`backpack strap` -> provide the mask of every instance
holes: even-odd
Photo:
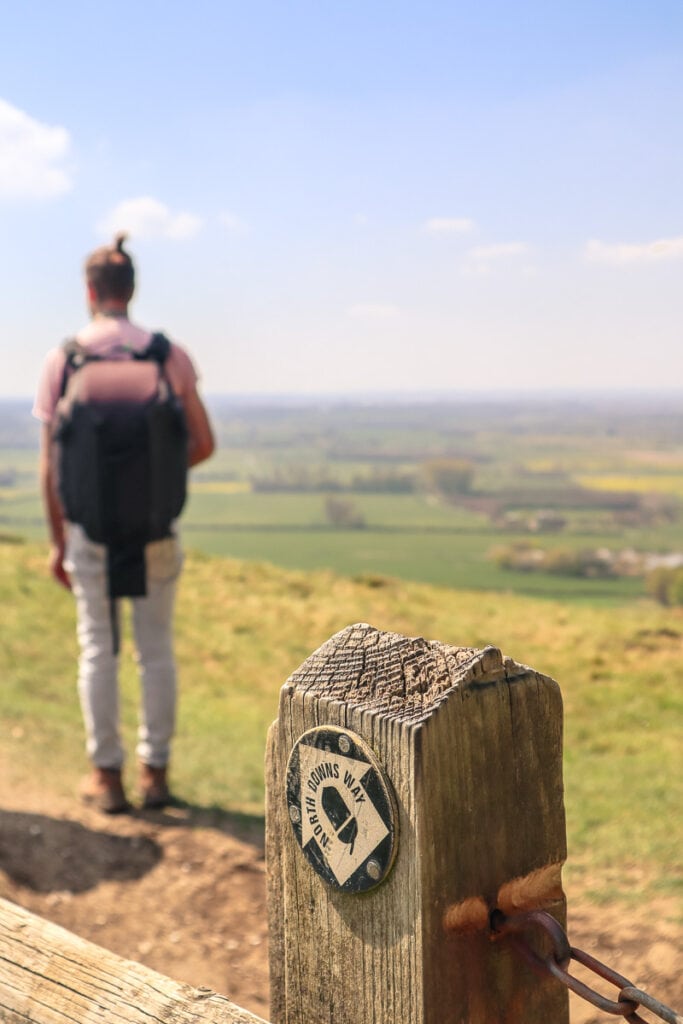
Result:
[[[166,371],[166,363],[171,353],[171,343],[167,337],[161,332],[154,332],[151,337],[146,349],[141,352],[134,353],[133,358],[137,360],[152,360],[157,363],[159,374],[159,381],[165,386],[166,394],[172,398],[175,398],[175,393],[170,380]]]
[[[161,332],[153,333],[147,346],[143,351],[134,353],[133,358],[140,360],[145,360],[150,359],[156,361],[160,367],[164,366],[171,352],[171,344],[167,337]]]
[[[102,361],[106,358],[100,355],[91,354],[87,348],[80,343],[75,336],[66,340],[61,347],[65,357],[64,368],[62,374],[59,397],[64,395],[70,376],[88,362],[97,361]],[[153,360],[158,364],[161,375],[172,393],[171,387],[165,372],[165,364],[171,352],[171,342],[162,332],[154,332],[151,337],[146,349],[131,354],[134,360]]]
[[[74,337],[68,339],[63,343],[62,348],[65,358],[61,381],[59,397],[63,397],[66,389],[69,377],[76,371],[82,367],[86,362],[91,361],[101,360],[101,356],[90,354],[86,348]]]

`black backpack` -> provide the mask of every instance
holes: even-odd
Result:
[[[173,521],[180,515],[186,499],[188,434],[184,412],[166,374],[165,364],[170,352],[170,342],[163,334],[155,333],[144,351],[116,360],[93,355],[75,339],[64,344],[66,358],[54,435],[57,446],[57,480],[66,519],[80,525],[91,540],[107,547],[108,595],[111,599],[146,595],[145,544],[171,535]],[[98,376],[101,385],[114,361],[128,376],[144,394],[138,399],[96,396]]]

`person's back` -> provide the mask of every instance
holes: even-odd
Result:
[[[169,800],[167,771],[175,722],[176,674],[171,629],[176,584],[183,560],[174,522],[169,519],[156,533],[143,536],[142,544],[120,542],[125,530],[119,529],[119,543],[99,534],[79,511],[78,501],[69,506],[72,518],[80,521],[67,521],[59,491],[59,460],[53,456],[59,423],[64,434],[76,428],[68,413],[74,405],[81,410],[81,421],[89,419],[82,411],[98,406],[133,409],[149,401],[153,380],[163,375],[183,417],[176,443],[184,447],[170,450],[175,462],[186,458],[188,467],[202,461],[212,453],[215,441],[204,405],[197,392],[197,376],[186,352],[171,342],[156,367],[145,357],[155,335],[128,320],[128,305],[134,290],[134,265],[123,247],[123,235],[112,246],[96,250],[86,262],[86,282],[92,320],[75,337],[80,362],[72,363],[64,346],[49,353],[43,367],[33,412],[44,423],[41,437],[41,482],[52,545],[51,569],[56,580],[73,590],[77,601],[79,660],[79,694],[86,728],[87,748],[94,770],[84,782],[81,796],[110,813],[125,810],[128,804],[120,777],[124,756],[118,722],[118,681],[119,596],[131,596],[135,641],[143,686],[137,749],[143,807],[161,807]],[[75,478],[79,476],[79,458],[88,462],[87,470],[103,482],[104,498],[92,494],[90,485],[85,496],[85,505],[104,502],[109,528],[116,533],[116,480],[113,462],[92,467],[92,461],[102,459],[101,444],[88,440],[70,447],[68,459],[62,453],[62,470],[69,465]],[[164,441],[167,455],[153,465],[155,446],[152,442],[144,465],[151,466],[151,475],[164,473],[170,446],[176,445],[171,434]],[[124,510],[130,513],[131,493],[141,503],[149,500],[147,487],[129,488]],[[70,407],[60,418],[60,399],[63,405],[70,388]],[[68,486],[62,481],[62,495],[68,498]],[[86,374],[82,364],[98,368]]]

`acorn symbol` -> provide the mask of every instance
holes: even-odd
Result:
[[[356,818],[351,813],[339,791],[333,786],[325,786],[322,791],[321,801],[322,807],[331,823],[338,839],[350,847],[349,852],[352,856],[356,838],[358,834],[358,824]]]

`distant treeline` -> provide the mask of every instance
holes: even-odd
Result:
[[[417,474],[413,472],[374,471],[368,474],[355,474],[346,480],[328,474],[324,471],[301,466],[293,466],[274,470],[266,474],[250,477],[252,491],[264,493],[288,492],[305,493],[341,493],[339,492],[404,494],[414,492],[417,488]]]
[[[249,479],[254,492],[340,493],[362,493],[403,494],[426,491],[448,498],[469,493],[473,483],[475,468],[469,460],[457,458],[434,458],[426,461],[411,469],[376,469],[359,473],[354,473],[347,477],[331,474],[323,468],[298,465],[291,465],[274,469],[265,474],[255,475]]]

